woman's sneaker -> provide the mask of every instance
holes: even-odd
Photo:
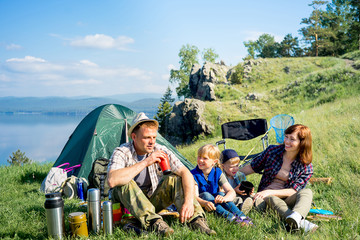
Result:
[[[319,226],[305,219],[304,219],[300,221],[300,229],[301,229],[305,232],[303,233],[314,232],[317,230],[318,227]]]
[[[300,226],[300,221],[302,220],[302,216],[297,212],[294,211],[293,213],[288,216],[287,216],[285,220],[287,224],[291,231],[292,230],[298,230]]]

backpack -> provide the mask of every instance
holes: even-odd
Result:
[[[78,196],[78,191],[77,193],[78,187],[78,182],[81,180],[83,184],[82,185],[84,197],[86,200],[86,196],[88,185],[89,185],[87,180],[84,178],[79,178],[73,175],[69,177],[62,183],[60,191],[64,197],[71,199]]]
[[[100,157],[95,160],[93,164],[92,169],[88,177],[89,183],[88,189],[89,188],[97,188],[100,190],[100,194],[101,198],[102,199],[109,196],[109,192],[110,188],[107,181],[107,170],[110,160],[105,158]]]
[[[70,163],[65,163],[56,167],[52,167],[47,175],[43,181],[39,190],[45,193],[51,193],[60,191],[63,183],[68,177],[68,172],[69,172],[81,166],[81,164],[80,164],[62,169],[61,167],[70,165]]]

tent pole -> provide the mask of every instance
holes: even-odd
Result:
[[[126,140],[126,144],[128,141],[128,130],[127,119],[125,119],[125,130]]]

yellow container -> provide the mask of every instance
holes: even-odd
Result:
[[[69,214],[69,222],[72,235],[73,236],[84,236],[88,237],[88,230],[86,221],[86,214],[82,212],[75,212]]]

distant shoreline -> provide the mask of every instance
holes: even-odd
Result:
[[[48,115],[65,116],[84,116],[88,114],[90,112],[51,112],[33,111],[18,111],[10,112],[12,111],[9,111],[5,112],[0,112],[0,115],[6,115],[10,116],[15,115]]]

